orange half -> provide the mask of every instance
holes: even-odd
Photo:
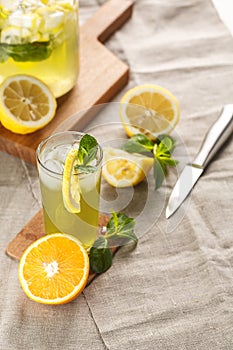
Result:
[[[58,233],[46,235],[34,242],[26,249],[21,258],[19,265],[19,280],[23,290],[30,299],[43,304],[64,304],[70,302],[82,292],[87,282],[89,274],[89,257],[81,242],[74,237],[66,234]]]

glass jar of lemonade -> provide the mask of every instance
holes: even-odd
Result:
[[[0,84],[6,77],[17,74],[26,74],[31,75],[40,79],[49,86],[56,98],[63,95],[71,89],[76,83],[79,72],[79,39],[78,16],[78,0],[0,0]]]

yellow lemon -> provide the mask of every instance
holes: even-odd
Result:
[[[4,80],[0,87],[0,121],[4,127],[15,133],[22,134],[28,134],[42,128],[50,122],[54,118],[57,104],[55,98],[50,90],[43,82],[32,76],[26,75],[15,75],[9,77]]]
[[[62,190],[63,198],[64,205],[67,210],[72,213],[79,213],[80,211],[80,189],[78,175],[74,168],[78,163],[77,152],[79,151],[76,149],[71,149],[66,158],[65,163],[63,174]]]
[[[128,136],[132,136],[138,133],[143,133],[152,139],[156,139],[157,136],[162,133],[170,133],[179,121],[180,113],[180,108],[177,100],[172,93],[163,87],[151,84],[144,84],[130,89],[122,98],[120,102],[120,117],[124,128]]]
[[[127,187],[134,186],[140,183],[146,176],[152,167],[154,163],[154,159],[149,157],[143,156],[139,154],[133,153],[129,153],[120,149],[115,149],[111,147],[107,147],[103,149],[104,153],[104,159],[102,171],[102,175],[107,182],[114,187]]]

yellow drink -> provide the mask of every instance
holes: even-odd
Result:
[[[41,143],[38,148],[37,153],[37,160],[41,190],[45,229],[47,234],[59,232],[75,235],[85,246],[91,246],[96,238],[98,226],[99,200],[100,194],[101,165],[102,157],[102,152],[100,148],[97,154],[96,165],[96,171],[93,173],[83,173],[79,174],[79,184],[81,192],[81,198],[80,203],[81,209],[80,213],[70,213],[64,206],[62,191],[62,173],[66,157],[71,148],[77,148],[82,134],[70,131],[56,134]]]
[[[50,1],[48,5],[45,1],[36,1],[31,0],[25,1],[14,0],[14,2],[5,0],[0,1],[0,84],[7,76],[18,74],[28,74],[39,78],[49,86],[56,98],[68,92],[75,85],[79,72],[79,43],[78,20],[78,2],[74,0],[71,6],[71,2],[59,1]]]

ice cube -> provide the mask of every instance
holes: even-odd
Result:
[[[7,1],[0,1],[0,5],[2,5],[5,11],[6,10],[11,11],[15,11],[19,6],[21,1],[19,0],[9,0]]]
[[[14,12],[8,17],[8,21],[9,25],[16,26],[22,28],[27,28],[31,30],[32,32],[36,32],[37,31],[41,21],[40,17],[35,13],[25,13],[21,10],[18,10]]]
[[[45,160],[44,164],[47,169],[56,173],[61,174],[63,173],[63,167],[64,169],[63,162],[62,164],[59,160],[53,159],[48,159],[46,160]]]
[[[37,14],[42,18],[41,23],[39,28],[40,32],[45,33],[50,33],[53,31],[57,31],[61,26],[64,22],[64,12],[52,8],[46,7],[48,8],[40,8],[37,10]]]
[[[56,161],[62,165],[62,167],[64,167],[65,161],[69,151],[70,151],[71,147],[70,145],[55,145],[50,149],[45,151],[45,152],[42,156],[42,161],[45,162],[49,160]]]

